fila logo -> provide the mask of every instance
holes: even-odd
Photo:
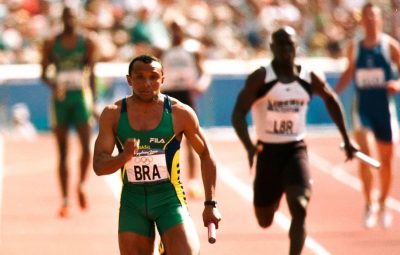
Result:
[[[155,143],[160,144],[163,143],[161,144],[165,143],[164,139],[162,137],[161,139],[157,138],[150,138],[150,143]]]

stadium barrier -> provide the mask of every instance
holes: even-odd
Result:
[[[205,72],[211,76],[211,83],[207,90],[198,98],[197,109],[201,125],[205,127],[216,127],[231,126],[231,113],[237,96],[245,81],[246,76],[258,67],[269,63],[270,59],[258,59],[253,61],[233,60],[209,60],[205,62]],[[29,65],[0,65],[0,128],[9,126],[11,118],[11,107],[17,103],[25,103],[30,110],[31,120],[37,129],[41,131],[48,131],[50,126],[49,115],[49,105],[50,97],[49,90],[40,79],[40,65],[36,64]],[[97,81],[97,87],[99,91],[99,101],[103,106],[130,93],[130,89],[126,84],[125,77],[128,67],[128,63],[97,63],[95,70]],[[340,74],[344,69],[346,63],[344,59],[335,60],[328,58],[298,58],[298,62],[307,68],[324,75],[328,83],[332,86],[337,82]],[[313,125],[331,125],[332,122],[320,98],[316,97],[311,101],[307,122]],[[351,85],[340,97],[347,115],[347,120],[349,124],[349,111],[353,89]]]

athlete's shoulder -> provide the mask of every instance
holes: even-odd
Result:
[[[256,82],[259,83],[259,82],[263,83],[265,79],[267,74],[267,70],[268,66],[260,66],[251,73],[248,75],[247,80],[251,82],[252,83]]]
[[[382,43],[386,43],[392,47],[396,49],[399,49],[400,48],[400,44],[398,40],[395,39],[395,38],[388,34],[384,33],[383,35],[382,33],[382,40],[381,38]]]
[[[185,112],[193,110],[189,105],[183,103],[177,99],[173,97],[168,97],[171,101],[172,112],[178,113],[181,112]]]
[[[43,43],[45,45],[43,46],[52,47],[54,44],[58,39],[61,35],[62,34],[56,34],[51,36],[50,36],[46,38],[45,39]]]
[[[119,115],[121,111],[122,103],[122,99],[120,99],[112,104],[106,105],[103,110],[102,115],[104,114],[106,116],[110,117],[115,116],[119,116]]]

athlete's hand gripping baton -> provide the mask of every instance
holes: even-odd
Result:
[[[356,151],[354,154],[355,157],[367,164],[375,168],[375,169],[379,169],[381,165],[381,163],[377,160],[371,157],[360,151]],[[340,146],[341,149],[344,149],[344,144],[343,142]]]

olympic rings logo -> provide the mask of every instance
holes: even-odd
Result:
[[[153,158],[151,157],[143,156],[141,157],[134,157],[134,163],[137,164],[142,164],[149,165],[153,160]]]

